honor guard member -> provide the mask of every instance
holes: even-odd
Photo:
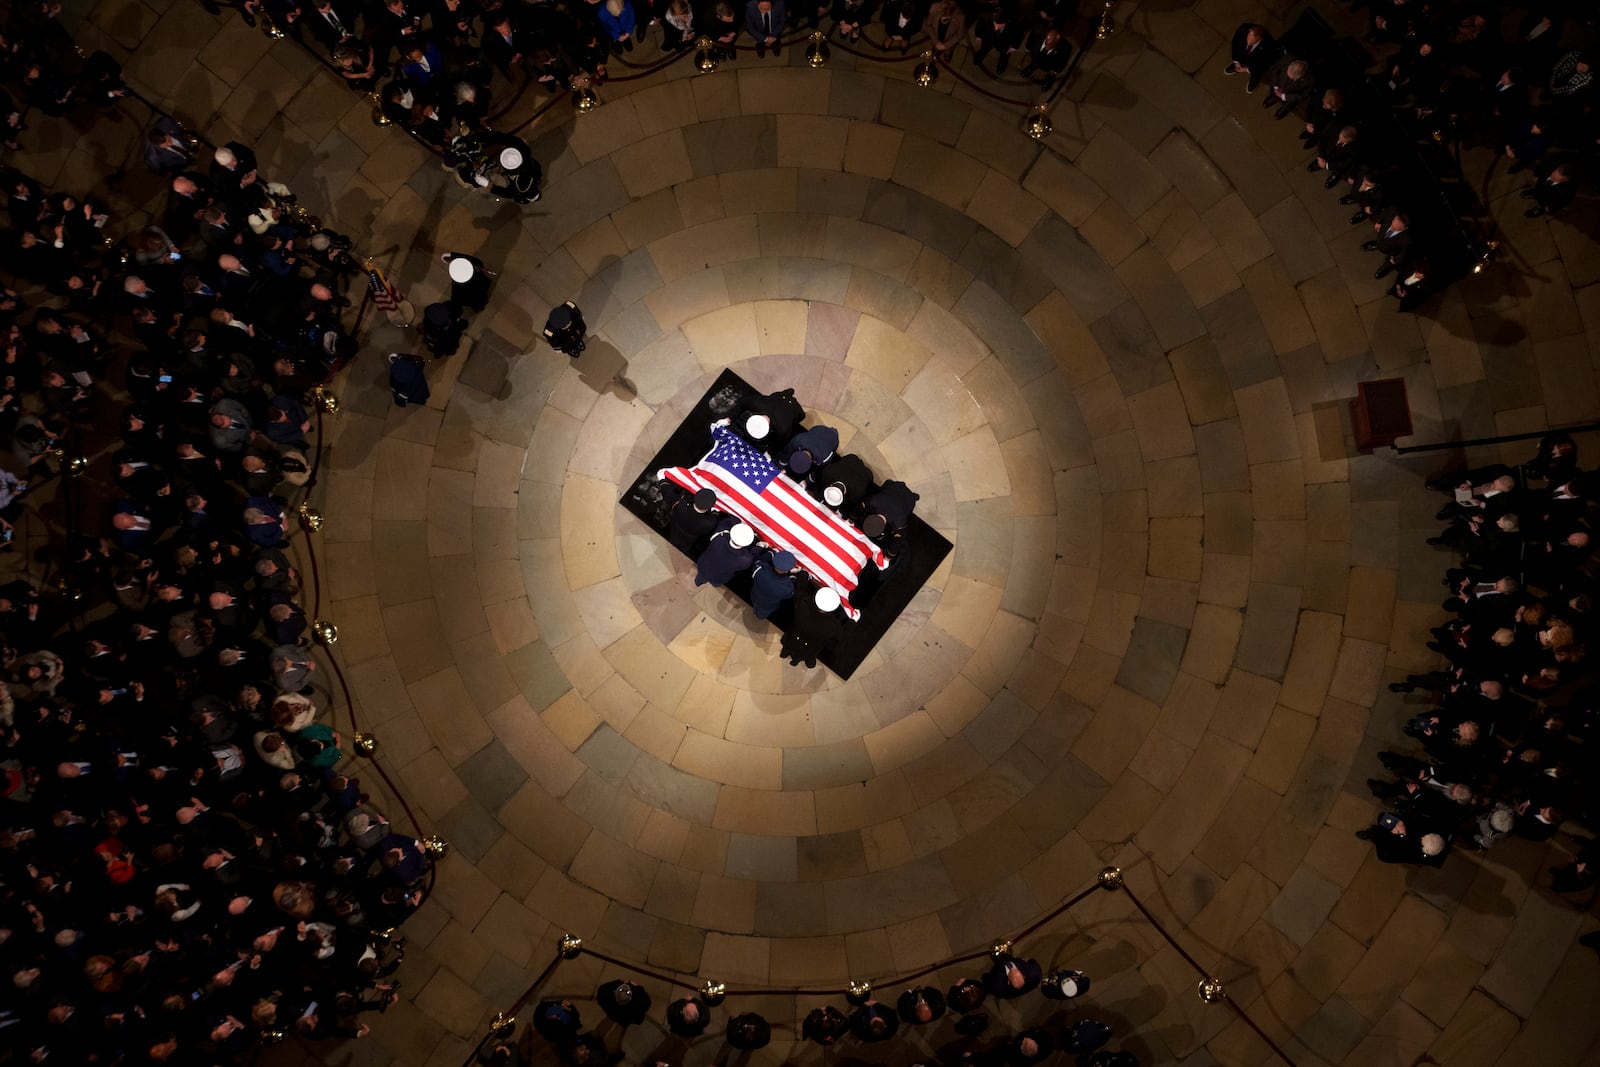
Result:
[[[808,479],[808,491],[832,509],[852,514],[858,507],[876,489],[871,470],[857,455],[836,455],[832,460],[813,470]]]
[[[750,602],[757,619],[767,619],[795,594],[795,558],[790,552],[782,550],[774,551],[763,552],[753,569]]]
[[[820,425],[791,436],[776,456],[796,476],[809,477],[814,469],[832,459],[839,444],[839,434],[835,428]]]
[[[505,145],[494,159],[497,166],[488,167],[489,190],[492,194],[522,204],[536,202],[541,198],[540,185],[542,177],[542,168],[532,157],[527,145],[514,138],[510,138],[514,143]]]
[[[818,656],[824,654],[843,634],[844,617],[841,607],[841,599],[835,590],[821,586],[811,595],[797,595],[794,601],[794,620],[783,636],[780,647],[782,655],[797,667],[802,663],[811,668],[816,666]]]
[[[447,266],[452,285],[450,303],[457,312],[464,308],[480,311],[485,308],[490,287],[495,275],[486,270],[482,261],[473,256],[457,253],[446,253],[441,257]]]
[[[585,350],[586,325],[580,309],[570,300],[550,310],[543,332],[545,338],[555,349],[575,358]]]
[[[756,554],[754,529],[730,515],[724,518],[697,559],[696,585],[723,586],[734,577],[749,570],[755,562]]]
[[[681,494],[669,513],[669,542],[688,555],[697,557],[725,517],[715,510],[717,497],[713,490],[704,487],[691,496]]]
[[[1051,973],[1041,982],[1040,991],[1047,999],[1064,1000],[1074,999],[1088,991],[1091,984],[1090,977],[1080,971],[1072,970],[1062,970]]]
[[[868,498],[860,527],[869,537],[878,538],[887,535],[892,539],[898,540],[905,530],[919,496],[901,481],[890,480]]]
[[[795,397],[793,388],[788,388],[772,394],[751,393],[744,398],[738,416],[732,420],[733,426],[763,450],[769,450],[776,442],[788,442],[806,416],[804,410]],[[765,421],[751,425],[752,416],[762,416]]]

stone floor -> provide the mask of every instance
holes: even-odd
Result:
[[[470,353],[438,366],[428,408],[390,408],[381,354],[415,338],[382,325],[340,386],[317,547],[358,713],[426,824],[453,842],[434,898],[413,922],[405,1008],[374,1018],[375,1040],[318,1052],[337,1064],[460,1064],[491,1010],[511,1002],[568,930],[625,959],[749,988],[884,977],[985,945],[1045,913],[1109,862],[1298,1065],[1596,1063],[1600,960],[1573,940],[1597,921],[1540,877],[1561,849],[1511,841],[1429,872],[1382,866],[1352,834],[1376,811],[1363,786],[1404,713],[1382,684],[1423,663],[1444,560],[1423,546],[1436,505],[1419,483],[1442,459],[1353,454],[1345,404],[1362,378],[1404,377],[1421,441],[1521,430],[1600,417],[1590,331],[1600,330],[1590,205],[1557,222],[1523,219],[1503,173],[1483,185],[1505,240],[1501,264],[1407,316],[1394,312],[1337,204],[1304,169],[1292,135],[1219,71],[1231,27],[1260,8],[1231,0],[1122,4],[1123,31],[1097,47],[1052,115],[1057,132],[1041,147],[1019,133],[1022,107],[1003,107],[944,75],[932,91],[911,84],[908,65],[858,61],[837,49],[827,70],[748,56],[708,77],[688,65],[602,89],[603,107],[575,119],[563,102],[529,128],[549,178],[543,201],[526,210],[471,197],[299,51],[177,0],[79,1],[75,31],[126,56],[135,87],[219,141],[240,135],[312,206],[387,265],[418,307],[440,289],[439,250],[484,254],[502,274],[474,334],[508,338],[518,351],[494,395],[454,380]],[[716,591],[694,589],[683,560],[614,505],[622,486],[724,365],[760,386],[789,385],[847,444],[922,493],[921,511],[957,549],[851,682],[783,665],[772,632]],[[1098,894],[1029,941],[1033,954],[1094,972],[1093,1002],[1149,1064],[1264,1064],[1271,1052],[1223,1008],[1199,1004],[1192,972],[1116,894]],[[46,181],[96,173],[131,133],[45,129],[32,164]],[[597,339],[576,363],[531,342],[547,306],[570,295],[584,307]],[[585,959],[557,976],[561,991],[583,996],[601,969]],[[131,173],[118,192],[136,205],[156,192]],[[532,98],[514,101],[502,128],[533,115]],[[776,1020],[793,1018],[795,999],[762,1001]]]

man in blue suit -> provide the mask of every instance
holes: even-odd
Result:
[[[749,0],[746,9],[746,29],[754,39],[758,57],[764,57],[769,46],[775,56],[781,54],[782,43],[781,39],[786,17],[785,0]]]
[[[1009,954],[1003,954],[996,957],[992,966],[984,977],[983,984],[989,994],[999,999],[1009,999],[1023,995],[1038,986],[1042,977],[1042,968],[1036,960],[1019,958]]]

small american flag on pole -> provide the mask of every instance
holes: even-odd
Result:
[[[849,600],[868,561],[882,569],[888,564],[886,555],[860,531],[817,502],[783,473],[776,463],[739,437],[724,420],[712,425],[713,448],[694,466],[662,469],[659,475],[692,492],[705,487],[717,492],[717,509],[736,515],[754,528],[763,541],[791,552],[804,570],[839,594],[847,616],[855,620],[861,613]]]
[[[376,306],[387,314],[400,310],[401,297],[397,289],[387,280],[378,267],[371,265],[368,269],[369,284]]]

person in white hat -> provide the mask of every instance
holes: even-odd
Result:
[[[733,426],[764,450],[786,443],[793,435],[805,416],[804,409],[795,397],[794,391],[791,387],[771,394],[751,393],[743,398],[739,410],[732,420]],[[760,416],[764,421],[757,424],[764,429],[760,438],[754,437],[748,424],[752,416]]]
[[[696,561],[697,569],[695,584],[721,587],[734,577],[749,571],[755,562],[757,555],[754,529],[730,515],[725,517]]]
[[[542,167],[533,157],[526,143],[510,135],[485,132],[482,137],[490,151],[491,165],[487,168],[490,181],[489,191],[495,195],[522,204],[538,201],[541,197]]]
[[[486,270],[482,261],[472,256],[460,253],[444,253],[441,258],[446,263],[451,283],[450,302],[457,314],[464,308],[480,311],[484,309],[494,274]]]
[[[794,618],[781,640],[780,653],[793,664],[815,668],[819,657],[825,654],[844,634],[845,617],[841,607],[841,598],[834,589],[822,585],[809,595],[802,591],[794,597]]]

